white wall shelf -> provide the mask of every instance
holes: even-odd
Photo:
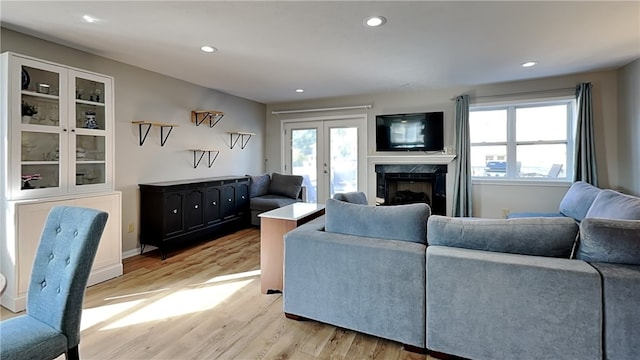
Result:
[[[224,115],[224,113],[220,111],[212,110],[193,110],[191,113],[191,121],[197,126],[199,126],[208,119],[210,129],[212,128],[221,120]]]
[[[194,168],[197,168],[201,162],[206,152],[207,155],[208,153],[208,160],[207,165],[210,169],[216,160],[219,155],[220,151],[219,150],[211,149],[191,149],[189,150],[193,152],[194,160]],[[201,154],[198,158],[197,154],[199,153]]]
[[[244,149],[252,136],[256,135],[255,133],[243,132],[228,132],[230,135],[230,148],[232,149],[235,147],[239,140],[241,140],[240,143],[241,149]],[[234,137],[235,135],[235,139],[234,141]]]
[[[132,124],[137,124],[139,128],[139,145],[141,146],[143,145],[152,126],[160,127],[161,130],[160,135],[161,146],[164,146],[173,128],[179,126],[175,124],[160,123],[142,120],[138,120],[136,121],[132,121]],[[164,131],[165,127],[169,129],[165,137]],[[146,129],[143,136],[143,127],[146,126]]]

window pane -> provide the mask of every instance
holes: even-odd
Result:
[[[535,145],[521,145],[517,146],[517,157],[519,164],[521,162],[520,177],[524,177],[529,178],[533,177],[538,178],[566,178],[566,170],[567,146],[563,144],[537,144]]]
[[[469,119],[470,127],[470,139],[471,143],[493,142],[507,142],[507,111],[505,108],[500,110],[470,111]]]
[[[554,105],[552,106],[529,107],[516,109],[516,137],[517,141],[560,140],[567,140],[567,105]]]
[[[471,172],[473,177],[484,176],[504,177],[506,173],[506,153],[507,151],[506,146],[472,146],[470,151],[471,155]]]
[[[292,141],[291,147],[292,175],[303,175],[303,183],[307,188],[307,202],[317,202],[317,129],[293,129],[291,133]]]
[[[358,135],[356,126],[347,128],[330,128],[330,151],[331,165],[330,171],[331,177],[330,192],[331,198],[336,193],[357,191],[357,180],[358,160],[357,155]]]

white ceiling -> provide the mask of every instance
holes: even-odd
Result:
[[[418,89],[433,89],[454,86],[469,86],[621,67],[640,56],[640,1],[613,2],[499,1],[442,1],[168,1],[13,1],[1,0],[0,17],[4,27],[204,86],[267,104],[295,100]],[[366,28],[362,22],[370,15],[384,15],[388,22],[380,28]],[[206,43],[220,50],[210,55],[199,50]],[[524,69],[519,64],[529,60],[540,61],[539,65]],[[86,13],[100,20],[93,24],[81,20]],[[298,87],[306,90],[301,94],[294,92]]]

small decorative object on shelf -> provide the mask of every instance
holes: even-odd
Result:
[[[22,121],[24,123],[30,123],[31,121],[31,117],[36,114],[38,113],[38,108],[34,106],[23,100],[22,103],[22,111],[21,109]]]
[[[97,129],[98,125],[96,119],[96,112],[92,111],[89,111],[85,112],[85,117],[84,128],[91,129]]]
[[[41,180],[42,178],[40,174],[26,174],[22,175],[22,189],[31,189],[35,188],[30,184],[30,181]]]
[[[50,85],[45,83],[38,83],[37,92],[40,93],[45,94],[49,94],[50,92]]]
[[[210,128],[212,128],[221,120],[224,115],[224,113],[220,111],[212,110],[195,110],[191,112],[191,118],[194,123],[198,126],[208,119]]]
[[[30,83],[30,76],[28,72],[26,70],[24,66],[22,68],[22,90],[26,90],[28,87]]]

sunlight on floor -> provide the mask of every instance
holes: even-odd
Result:
[[[99,323],[107,320],[139,304],[146,300],[142,299],[115,304],[107,305],[83,310],[81,321],[81,331],[89,328]]]
[[[109,305],[93,309],[97,314],[90,314],[87,324],[92,325],[105,320],[137,305],[142,306],[145,301],[154,301],[130,314],[105,326],[100,330],[110,330],[169,318],[184,315],[210,310],[228,298],[234,293],[254,280],[259,275],[260,270],[252,271],[215,277],[202,283],[190,285],[191,288],[170,293],[157,299],[146,299],[127,302],[117,305]],[[231,281],[225,284],[221,282]],[[104,309],[105,313],[100,312]]]

